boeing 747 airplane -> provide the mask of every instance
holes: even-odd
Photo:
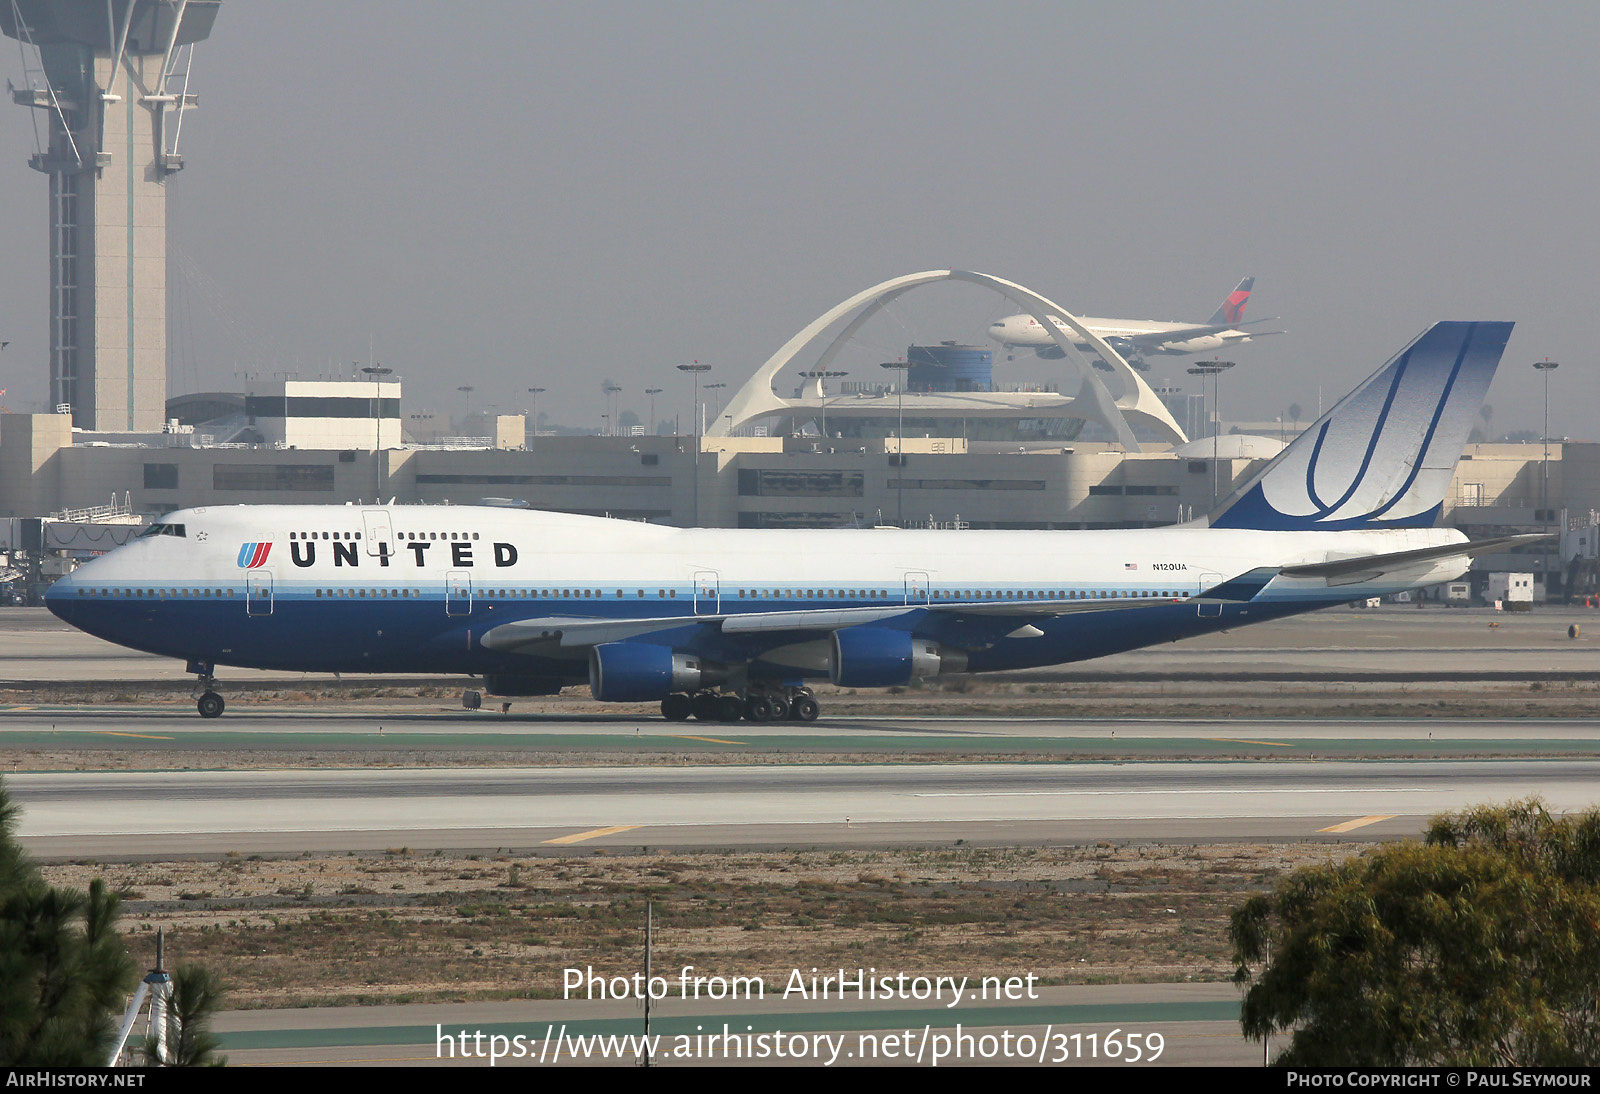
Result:
[[[174,511],[134,540],[58,581],[46,596],[51,612],[89,633],[132,648],[184,660],[198,679],[198,710],[206,718],[224,712],[214,672],[219,665],[322,672],[454,673],[482,677],[490,694],[545,695],[584,681],[601,702],[658,702],[665,718],[815,720],[820,708],[807,682],[825,680],[847,688],[890,687],[944,674],[1016,669],[1077,661],[1450,580],[1467,570],[1471,555],[1539,536],[1470,543],[1456,530],[1433,528],[1460,453],[1512,329],[1509,322],[1443,322],[1424,332],[1204,519],[1172,528],[1120,531],[719,530],[674,528],[544,512],[457,506],[228,506]]]
[[[1253,286],[1254,277],[1247,277],[1232,291],[1204,324],[1146,320],[1129,320],[1083,317],[1080,321],[1138,368],[1147,369],[1144,358],[1150,354],[1183,355],[1215,351],[1263,335],[1283,333],[1278,331],[1246,331],[1246,327],[1273,321],[1268,319],[1245,322],[1242,316]],[[1027,314],[1016,314],[997,321],[988,328],[989,337],[1007,348],[1032,348],[1040,358],[1060,358],[1065,354],[1035,317]],[[1050,320],[1082,350],[1092,353],[1092,347],[1056,316]]]

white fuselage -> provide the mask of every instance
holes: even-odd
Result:
[[[1141,352],[1180,355],[1207,352],[1226,345],[1250,341],[1250,334],[1240,329],[1230,329],[1162,342],[1158,336],[1167,332],[1193,330],[1196,325],[1191,323],[1110,319],[1081,316],[1080,321],[1100,338],[1109,341],[1121,340],[1138,341]],[[1056,344],[1050,333],[1032,315],[1016,314],[997,321],[988,328],[989,337],[1005,346],[1024,347],[1046,347]],[[1051,316],[1055,327],[1080,349],[1089,350],[1091,345],[1061,319]]]
[[[51,588],[50,609],[76,626],[122,644],[203,662],[346,671],[506,671],[519,657],[482,646],[485,632],[504,623],[544,619],[612,621],[923,605],[927,624],[949,645],[960,645],[969,623],[940,607],[1149,598],[1169,602],[1172,617],[1145,633],[1133,624],[1138,613],[1114,610],[1039,617],[1040,639],[1011,639],[1014,620],[980,641],[983,667],[1052,663],[1095,655],[1094,626],[1118,629],[1117,648],[1131,648],[1191,632],[1195,608],[1178,602],[1251,570],[1384,554],[1464,541],[1451,529],[1283,532],[1182,527],[1119,531],[714,530],[668,528],[618,520],[480,507],[237,506],[184,510],[162,519],[161,529],[80,568]],[[1330,587],[1324,580],[1277,578],[1222,622],[1231,625],[1452,579],[1466,568],[1455,559],[1431,562],[1369,582]]]

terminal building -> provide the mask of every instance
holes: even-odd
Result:
[[[228,504],[322,504],[391,499],[404,504],[506,504],[667,524],[752,528],[901,527],[1086,529],[1160,526],[1195,518],[1281,448],[1282,438],[1195,433],[1194,397],[1156,391],[1116,352],[1059,305],[1022,285],[973,271],[931,269],[864,289],[816,318],[759,366],[705,425],[680,436],[533,436],[521,415],[482,416],[452,429],[428,415],[406,416],[400,382],[374,366],[368,380],[252,382],[245,391],[169,394],[166,365],[166,189],[182,170],[181,119],[199,102],[186,77],[194,49],[212,34],[219,0],[8,0],[0,5],[0,32],[22,44],[24,79],[11,98],[40,117],[41,143],[28,162],[45,176],[39,195],[51,242],[40,298],[48,303],[50,346],[37,378],[55,413],[0,416],[0,585],[14,580],[13,551],[30,557],[30,592],[56,568],[122,541],[142,522],[178,508]],[[838,356],[860,327],[906,291],[954,281],[996,293],[1035,317],[1060,349],[1060,376],[1026,385],[996,382],[990,349],[950,342],[913,345],[869,379],[839,385]],[[1461,463],[1445,518],[1476,534],[1580,524],[1600,508],[1600,445],[1564,444],[1552,448],[1546,486],[1536,446],[1476,445]],[[1557,584],[1563,554],[1552,551],[1530,568]],[[1087,355],[1047,317],[1059,316],[1090,349]]]

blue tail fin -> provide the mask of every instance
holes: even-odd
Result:
[[[1296,439],[1283,452],[1229,498],[1209,519],[1212,527],[1281,530],[1326,530],[1432,526],[1439,513],[1456,465],[1511,332],[1510,322],[1440,322],[1427,330]]]

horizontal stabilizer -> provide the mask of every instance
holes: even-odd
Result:
[[[1397,571],[1452,558],[1469,559],[1478,555],[1507,550],[1552,538],[1550,534],[1522,534],[1478,541],[1457,543],[1393,553],[1361,556],[1324,562],[1283,567],[1261,567],[1253,569],[1198,594],[1196,600],[1250,601],[1277,577],[1322,579],[1334,587],[1374,580]]]
[[[1321,563],[1286,567],[1279,572],[1288,577],[1321,577],[1337,583],[1334,579],[1365,573],[1383,574],[1412,565],[1455,557],[1470,558],[1482,554],[1511,549],[1552,538],[1553,534],[1524,534],[1378,555],[1363,556]]]

